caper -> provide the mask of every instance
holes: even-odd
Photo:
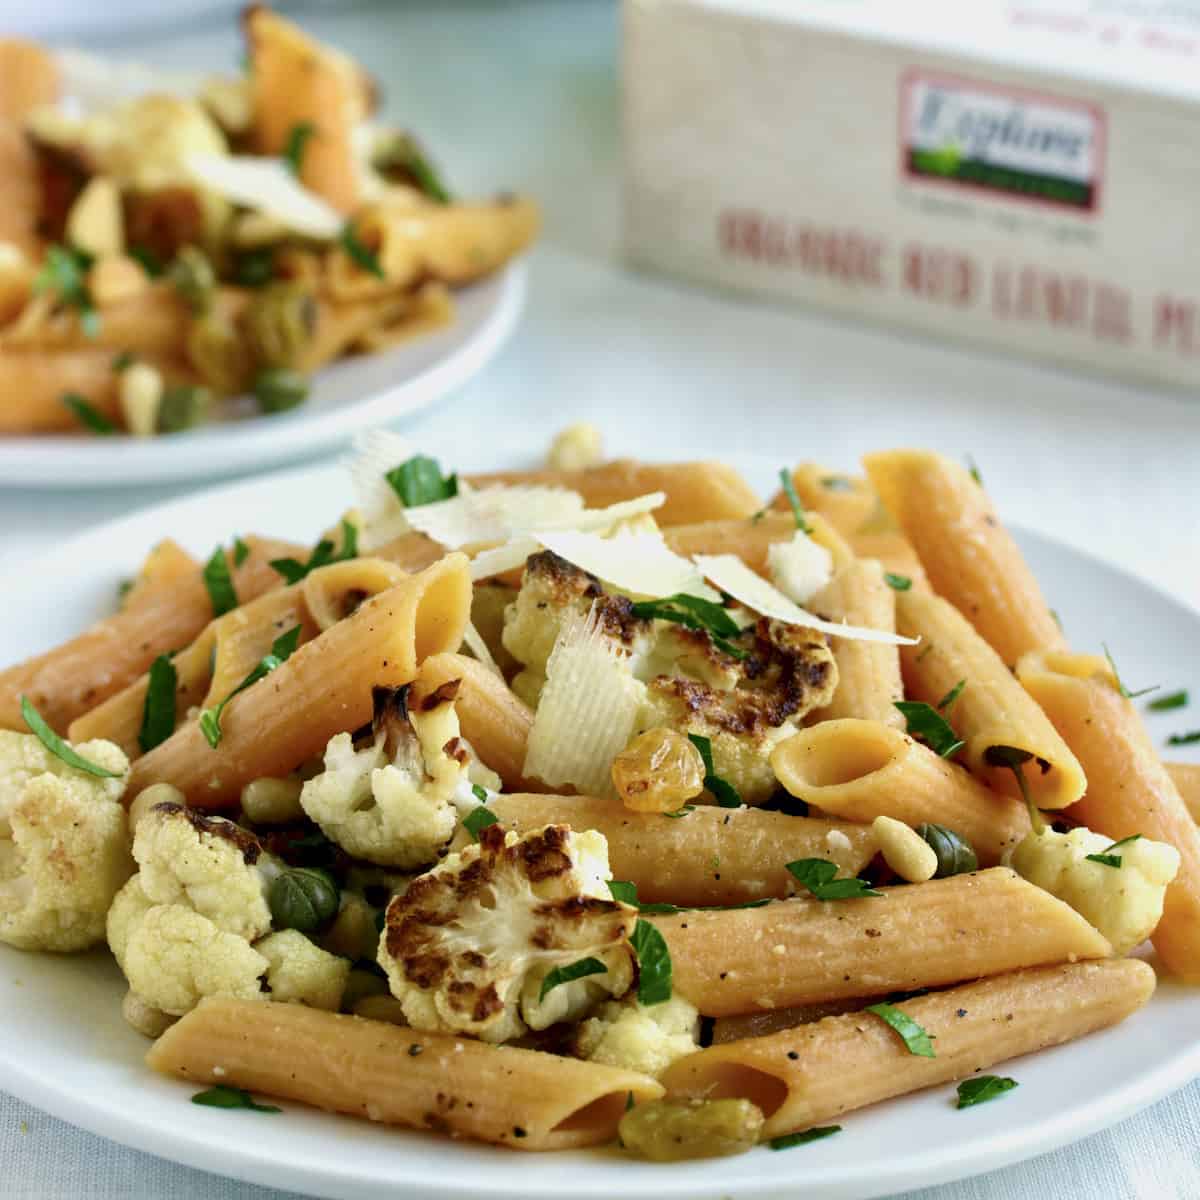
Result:
[[[289,868],[280,873],[272,882],[268,890],[267,898],[274,925],[277,929],[294,929],[304,932],[311,932],[337,914],[340,902],[340,890],[328,872],[313,868]]]
[[[956,832],[939,824],[924,823],[917,826],[915,831],[935,852],[938,864],[934,878],[941,878],[974,871],[978,868],[977,856],[971,844]]]
[[[307,378],[299,372],[285,368],[277,367],[260,371],[254,379],[254,391],[263,412],[270,413],[282,412],[298,406],[308,397],[309,385]]]
[[[734,1155],[748,1151],[758,1141],[765,1120],[763,1112],[745,1097],[715,1100],[658,1100],[635,1106],[624,1114],[619,1125],[619,1137],[623,1146],[632,1153],[654,1161],[673,1161]]]
[[[250,384],[255,366],[253,353],[229,318],[215,310],[190,320],[185,337],[185,348],[188,359],[204,381],[222,393],[235,394],[242,392]]]
[[[290,282],[272,283],[259,290],[246,311],[245,324],[251,344],[259,362],[268,367],[294,368],[301,359],[316,330],[317,306],[313,294],[303,286]]]
[[[158,417],[158,428],[161,433],[179,432],[202,424],[208,417],[212,402],[212,394],[207,388],[190,385],[179,385],[166,390],[163,395]]]
[[[203,251],[193,246],[185,246],[178,252],[169,269],[168,276],[180,296],[196,316],[208,311],[217,282],[215,271],[210,261]]]

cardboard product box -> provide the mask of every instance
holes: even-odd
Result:
[[[1188,387],[1200,384],[1200,0],[624,0],[625,237],[632,262],[687,278],[1118,375]]]

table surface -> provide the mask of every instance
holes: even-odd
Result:
[[[613,451],[669,458],[686,452],[778,452],[781,462],[810,457],[849,469],[862,449],[898,444],[928,445],[976,458],[1005,516],[1108,560],[1193,603],[1200,598],[1200,398],[1124,386],[847,324],[803,310],[758,304],[632,273],[620,261],[619,17],[604,0],[442,0],[438,3],[318,6],[298,9],[306,26],[355,53],[386,85],[386,113],[424,134],[462,192],[510,186],[538,195],[546,208],[546,234],[532,258],[529,309],[516,335],[487,372],[410,430],[424,445],[446,454],[464,439],[512,442],[513,432],[529,430],[531,446],[568,421],[589,420],[603,428]],[[961,1184],[912,1193],[906,1200],[1055,1200],[1068,1197],[1194,1200],[1199,1194],[1200,1084],[1194,1084],[1146,1112],[1071,1148]],[[107,1144],[0,1093],[0,1160],[5,1163],[5,1194],[17,1197],[283,1197]],[[0,569],[18,572],[25,556],[89,525],[187,491],[181,486],[44,493],[0,489]],[[174,68],[234,66],[241,54],[231,21],[224,20],[87,42],[92,47]]]

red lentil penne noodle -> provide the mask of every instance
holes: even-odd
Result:
[[[875,1015],[864,1012],[835,1016],[774,1034],[714,1046],[676,1061],[661,1077],[670,1094],[714,1099],[745,1096],[762,1108],[767,1118],[762,1134],[768,1138],[815,1126],[838,1115],[899,1095],[965,1078],[986,1068],[1114,1025],[1144,1006],[1155,990],[1154,971],[1138,959],[1102,962],[1066,963],[1006,974],[901,1002],[899,1008],[932,1035],[936,1057],[912,1055],[897,1034]]]
[[[966,686],[945,715],[966,745],[960,756],[974,774],[995,790],[1011,795],[1020,795],[1015,775],[1007,767],[987,764],[986,755],[993,746],[1013,747],[1035,756],[1023,769],[1024,780],[1038,807],[1061,810],[1082,797],[1088,782],[1079,761],[1037,703],[1018,682],[998,654],[950,602],[928,593],[910,591],[896,593],[897,629],[901,634],[922,639],[918,644],[902,646],[899,655],[908,698],[936,705],[962,680]]]
[[[1003,867],[981,872],[885,889],[879,897],[823,902],[812,899],[791,899],[756,908],[693,912],[651,918],[669,943],[675,989],[708,1016],[719,1017],[768,1009],[936,986],[1070,959],[1107,957],[1109,942],[1069,906]]]
[[[716,1045],[740,1041],[744,1039],[764,1037],[831,1016],[860,1011],[874,997],[853,997],[837,1000],[716,1018],[712,1026],[712,1044]]]
[[[520,1048],[491,1046],[468,1037],[423,1033],[386,1023],[289,1004],[210,997],[169,1028],[154,1044],[145,1058],[153,1069],[200,1084],[218,1083],[392,1125],[457,1135],[529,1151],[569,1149],[612,1141],[630,1095],[637,1102],[657,1099],[664,1091],[649,1075]]]
[[[883,815],[913,826],[926,822],[940,824],[957,832],[971,843],[982,867],[994,866],[1030,831],[1030,818],[1023,802],[991,791],[960,766],[945,759],[897,729],[876,722],[844,719],[825,721],[801,731],[774,748],[770,762],[786,790],[832,816],[866,824]]]
[[[1200,823],[1200,764],[1189,764],[1173,762],[1165,762],[1165,767],[1194,821]]]
[[[957,607],[1005,662],[1012,666],[1024,653],[1039,649],[1065,649],[1066,642],[1034,576],[1012,538],[1000,522],[984,488],[959,464],[931,451],[897,450],[866,455],[863,462],[879,495],[916,550],[934,590]]]
[[[1175,846],[1182,862],[1174,881],[1168,886],[1162,917],[1151,938],[1162,961],[1173,974],[1192,982],[1200,982],[1200,833],[1133,705],[1121,695],[1111,666],[1101,657],[1049,651],[1025,656],[1018,665],[1018,679],[1043,708],[1084,765],[1090,779],[1087,795],[1070,809],[1071,818],[1117,841],[1137,834]]]
[[[356,612],[305,645],[263,679],[232,699],[223,714],[219,746],[210,747],[197,722],[189,722],[132,765],[128,791],[131,796],[152,783],[169,782],[181,790],[191,806],[218,809],[237,803],[242,786],[255,778],[283,776],[307,759],[322,753],[333,734],[356,729],[371,720],[373,687],[398,687],[414,680],[419,662],[432,655],[460,645],[470,610],[470,581],[467,558],[455,553],[366,601]]]
[[[875,840],[869,827],[748,808],[733,810],[701,805],[682,818],[628,811],[619,801],[592,797],[519,794],[496,797],[488,806],[504,825],[524,831],[562,822],[577,830],[597,830],[607,838],[610,867],[615,878],[636,883],[640,900],[690,906],[729,905],[794,895],[798,885],[784,864],[797,859],[820,857],[836,862],[844,875],[857,875],[876,853]]]

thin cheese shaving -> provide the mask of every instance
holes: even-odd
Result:
[[[405,511],[398,496],[386,479],[386,473],[412,457],[415,452],[403,436],[387,430],[367,430],[357,435],[353,442],[353,455],[347,463],[355,498],[363,520],[360,539],[364,552],[373,550],[411,530]]]
[[[602,508],[585,510],[578,518],[565,523],[540,522],[536,528],[540,531],[551,531],[557,529],[568,529],[581,532],[611,533],[616,527],[652,512],[663,505],[666,500],[666,493],[658,491]]]
[[[605,582],[633,596],[657,598],[683,593],[714,600],[720,599],[704,582],[695,565],[670,550],[660,534],[622,534],[612,538],[604,538],[592,533],[565,531],[561,532],[542,532],[536,536],[546,548]]]
[[[794,603],[802,605],[832,579],[832,555],[826,548],[818,544],[802,530],[797,530],[790,541],[772,544],[768,550],[768,564],[772,584]]]
[[[602,634],[594,607],[585,617],[574,613],[565,623],[547,663],[547,677],[530,732],[523,772],[526,777],[537,778],[552,786],[570,785],[583,795],[614,796],[610,765],[631,739],[645,687],[633,678],[630,661]]]
[[[532,529],[560,525],[569,529],[584,511],[584,501],[578,493],[565,488],[515,485],[493,487],[407,510],[406,516],[408,524],[449,549],[507,541],[518,533]]]
[[[740,558],[733,555],[704,556],[698,554],[693,561],[706,578],[717,587],[751,610],[769,618],[853,640],[871,641],[895,645],[915,645],[919,639],[907,638],[891,632],[854,626],[825,620],[803,609],[747,567]]]
[[[503,679],[503,674],[494,659],[484,639],[472,622],[468,621],[464,633],[464,643],[474,657],[494,674]]]
[[[501,575],[524,566],[529,557],[538,552],[540,544],[536,538],[525,536],[516,538],[506,544],[480,553],[471,560],[470,569],[472,581],[477,582]]]

